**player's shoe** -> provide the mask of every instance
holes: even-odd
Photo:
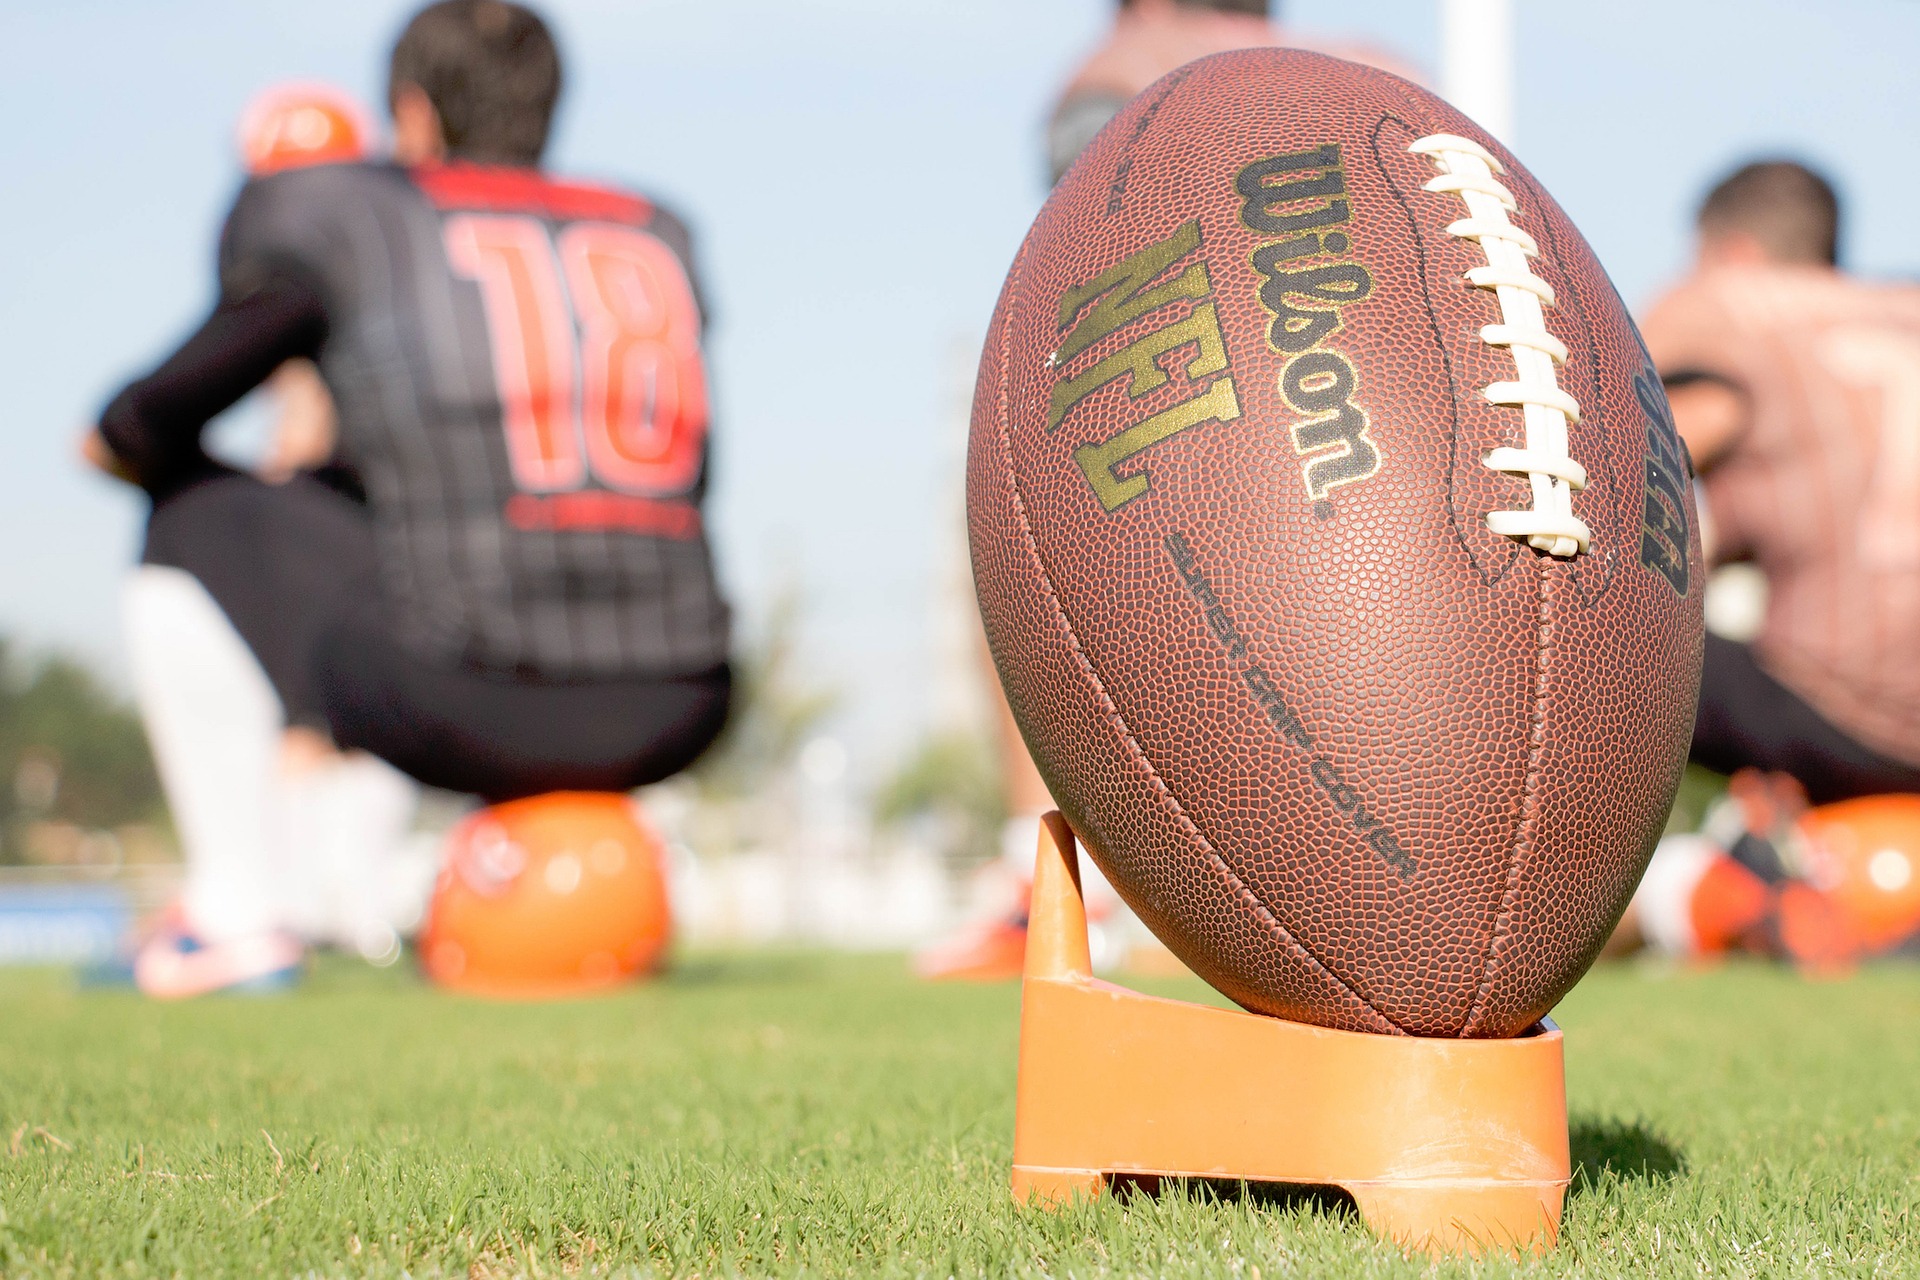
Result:
[[[917,952],[914,961],[914,974],[925,980],[999,981],[1019,978],[1023,972],[1028,933],[1029,888],[1022,891],[1016,908],[1009,913],[970,925],[952,938]]]
[[[916,952],[913,968],[916,976],[929,980],[1000,981],[1020,978],[1024,972],[1031,885],[1022,887],[1017,907],[967,926],[951,938]],[[1125,932],[1116,928],[1115,909],[1101,902],[1087,907],[1088,946],[1095,973],[1107,973],[1138,960],[1138,971],[1157,976],[1186,972],[1184,966],[1155,938],[1128,951]]]
[[[1715,955],[1739,949],[1766,921],[1773,902],[1767,883],[1741,862],[1723,854],[1716,854],[1707,862],[1687,901],[1686,912],[1697,954]]]
[[[140,992],[157,999],[180,999],[217,993],[265,993],[287,989],[297,982],[303,969],[304,947],[289,934],[274,932],[209,943],[185,930],[166,932],[150,940],[134,958],[133,979]]]
[[[1800,820],[1808,809],[1804,788],[1788,774],[1745,769],[1731,777],[1726,795],[1709,809],[1699,835],[1672,835],[1661,840],[1634,900],[1639,928],[1650,947],[1673,956],[1700,958],[1740,952],[1786,961],[1811,974],[1833,973],[1850,967],[1864,951],[1863,936],[1833,895],[1807,879],[1809,845]]]
[[[74,975],[82,988],[130,988],[135,986],[135,963],[141,952],[158,937],[187,929],[184,900],[176,894],[150,915],[139,921],[118,942],[112,955],[80,966]]]
[[[1770,886],[1806,876],[1807,852],[1800,820],[1809,807],[1804,787],[1788,773],[1745,768],[1731,775],[1724,797],[1707,811],[1701,832]]]
[[[1765,917],[1770,900],[1769,886],[1755,873],[1728,855],[1722,845],[1703,835],[1684,833],[1661,838],[1632,900],[1633,929],[1639,940],[1656,953],[1677,959],[1701,959],[1736,950]]]
[[[1034,812],[1008,818],[1001,833],[1001,856],[981,869],[979,884],[989,892],[989,903],[979,917],[947,939],[924,948],[915,955],[913,967],[917,976],[930,980],[1002,981],[1023,976],[1032,888],[1030,869],[1041,817]],[[1090,957],[1094,973],[1111,973],[1128,959],[1130,938],[1144,932],[1091,859],[1082,858],[1080,869]]]
[[[1829,894],[1803,882],[1789,881],[1776,888],[1767,916],[1751,945],[1753,950],[1791,962],[1804,973],[1817,976],[1844,973],[1856,964],[1862,952],[1861,940],[1851,918]]]
[[[1845,970],[1859,960],[1864,942],[1854,921],[1832,895],[1809,880],[1809,848],[1801,820],[1809,809],[1805,788],[1788,773],[1747,768],[1730,777],[1727,794],[1719,813],[1708,815],[1707,829],[1715,828],[1729,860],[1750,875],[1737,896],[1748,909],[1755,888],[1765,892],[1763,913],[1739,932],[1741,949],[1792,963],[1806,973],[1821,974]]]

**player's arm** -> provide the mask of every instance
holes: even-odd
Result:
[[[1745,431],[1752,413],[1746,389],[1729,377],[1711,370],[1684,367],[1662,372],[1662,378],[1675,419],[1675,427],[1687,445],[1698,471],[1705,473],[1721,460]]]
[[[1726,318],[1699,290],[1684,286],[1660,302],[1647,316],[1642,332],[1665,387],[1677,431],[1687,445],[1697,471],[1704,474],[1725,457],[1745,433],[1751,420],[1751,400],[1735,364],[1719,349],[1732,329]]]
[[[338,443],[337,418],[333,399],[316,365],[309,359],[295,359],[282,364],[270,377],[265,386],[278,402],[278,416],[269,448],[256,473],[271,483],[284,483],[296,475],[325,467],[333,461]]]
[[[319,290],[298,271],[278,271],[262,276],[251,288],[227,291],[206,321],[153,372],[122,389],[107,406],[86,449],[89,460],[112,463],[104,468],[151,491],[162,490],[204,464],[201,435],[208,422],[262,382],[287,359],[316,356],[327,337],[327,312]]]

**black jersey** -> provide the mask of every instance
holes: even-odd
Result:
[[[316,360],[338,406],[340,458],[364,485],[399,640],[420,655],[462,666],[562,681],[685,673],[710,669],[727,658],[728,612],[715,581],[701,515],[707,467],[708,397],[701,347],[702,314],[684,225],[648,200],[622,192],[555,182],[534,171],[458,164],[413,171],[386,164],[346,164],[287,171],[253,181],[241,192],[220,240],[222,299],[241,300],[306,289],[325,312]]]

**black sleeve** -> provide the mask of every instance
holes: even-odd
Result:
[[[298,272],[275,272],[244,293],[225,295],[205,322],[156,371],[124,388],[102,412],[98,425],[103,440],[150,493],[163,492],[209,464],[200,438],[206,423],[262,382],[286,359],[316,356],[328,336],[328,313],[318,287]]]

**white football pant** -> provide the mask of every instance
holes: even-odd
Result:
[[[1693,926],[1692,906],[1695,892],[1714,861],[1724,856],[1718,843],[1697,834],[1675,834],[1661,838],[1632,902],[1648,949],[1671,958],[1697,955],[1701,947]]]
[[[175,567],[139,566],[127,577],[123,592],[124,620],[135,697],[186,859],[185,911],[191,928],[206,941],[224,941],[283,928],[313,942],[338,943],[371,956],[389,950],[393,921],[418,912],[396,898],[391,866],[400,856],[418,797],[418,786],[385,762],[358,752],[290,773],[282,764],[285,711],[259,663],[214,599],[192,575]]]

